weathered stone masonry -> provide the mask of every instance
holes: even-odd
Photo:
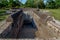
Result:
[[[3,31],[0,35],[0,37],[4,38],[8,37],[6,38],[16,38],[18,33],[18,31],[22,29],[23,19],[23,12],[21,10],[9,16],[7,20],[8,22],[12,22],[8,25],[8,28]]]

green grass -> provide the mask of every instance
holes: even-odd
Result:
[[[50,10],[52,17],[53,15],[55,19],[60,20],[60,9],[49,9],[49,12]]]
[[[0,21],[2,21],[6,19],[8,15],[4,13],[6,12],[6,10],[0,9]]]
[[[0,21],[6,20],[5,19],[9,16],[7,15],[3,15],[5,16],[0,16]]]

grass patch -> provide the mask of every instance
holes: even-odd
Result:
[[[6,10],[0,9],[0,21],[2,21],[6,19],[8,15],[9,14],[4,13],[6,12]]]
[[[52,17],[53,15],[55,19],[60,20],[60,9],[49,9],[49,12],[50,10]]]
[[[9,16],[7,15],[3,15],[5,16],[0,16],[0,21],[6,20],[5,19]]]

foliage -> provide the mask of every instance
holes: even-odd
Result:
[[[5,7],[7,7],[8,3],[8,1],[6,0],[1,0],[0,3],[0,8]]]
[[[56,0],[56,5],[58,9],[60,6],[60,0]]]
[[[46,4],[44,2],[45,0],[27,0],[25,4],[23,4],[18,0],[8,0],[10,1],[6,0],[0,0],[0,8],[6,8],[19,7],[26,7],[37,8],[37,7],[40,8],[49,8],[53,9],[56,8],[60,8],[60,0],[46,0],[47,1]]]
[[[39,8],[45,8],[45,5],[43,0],[40,0],[38,4]]]
[[[40,8],[52,8],[50,9],[59,8],[60,6],[60,0],[45,0],[47,1],[45,5],[44,0],[36,0],[38,1],[34,0],[27,0],[27,2],[25,4],[26,7],[30,7],[35,8],[39,7]]]
[[[8,8],[19,6],[22,4],[19,0],[8,0],[10,1],[6,0],[0,0],[0,8],[3,8],[6,7],[4,8],[8,7],[6,8],[10,7]]]
[[[33,2],[32,0],[27,0],[27,2],[25,4],[26,7],[32,7],[33,5],[32,1]]]
[[[47,3],[46,7],[49,8],[53,8],[51,9],[56,8],[56,2],[52,0],[48,0]]]
[[[27,0],[26,4],[25,2],[26,7],[30,7],[35,8],[39,7],[40,8],[44,8],[45,6],[43,0],[36,0],[38,1],[34,0]]]
[[[18,0],[13,1],[15,0],[9,0],[9,4],[8,5],[9,7],[13,7],[20,6],[21,2]]]

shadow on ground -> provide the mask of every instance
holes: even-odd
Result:
[[[22,39],[26,38],[33,39],[36,37],[35,33],[37,30],[37,28],[35,24],[33,18],[31,23],[24,23],[23,26],[22,30],[20,31],[17,38],[22,38],[20,39],[24,38]],[[27,20],[27,22],[28,22],[28,21]]]

